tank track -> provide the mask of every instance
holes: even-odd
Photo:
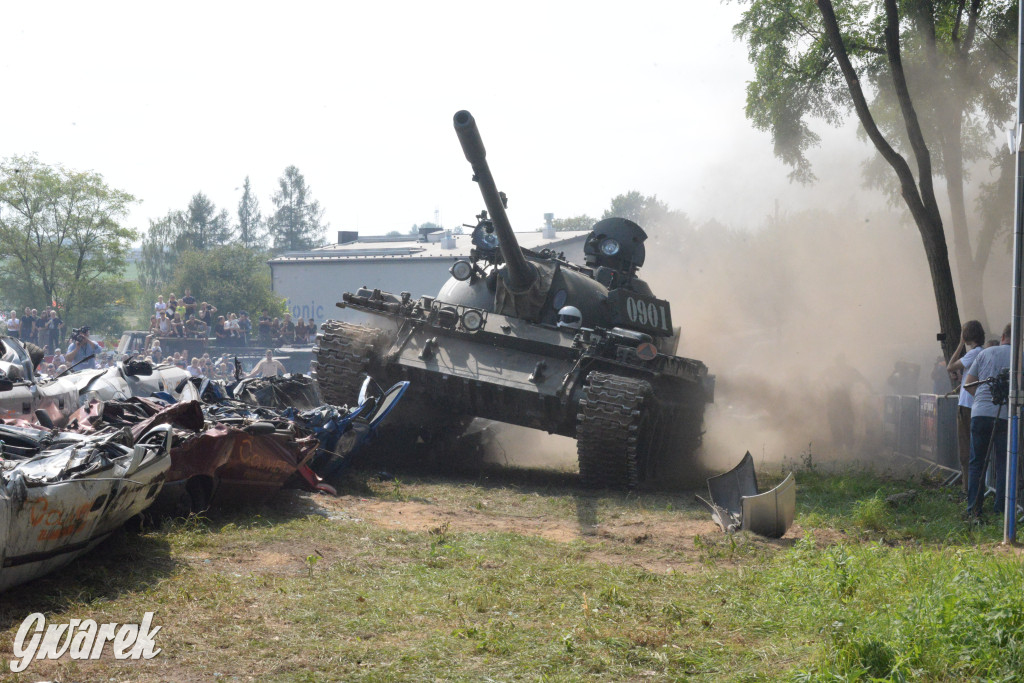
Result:
[[[645,426],[645,403],[653,391],[648,381],[598,372],[593,372],[588,376],[579,405],[577,417],[577,446],[580,475],[584,485],[594,488],[632,489],[638,487],[643,473],[641,437]]]
[[[376,328],[366,327],[338,321],[326,321],[317,336],[317,343],[313,350],[314,358],[312,374],[325,401],[332,405],[354,405],[370,364],[372,352],[383,340],[383,332]]]

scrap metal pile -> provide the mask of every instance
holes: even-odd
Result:
[[[87,551],[136,514],[182,515],[216,506],[259,503],[287,484],[331,493],[335,491],[322,480],[340,474],[404,394],[409,382],[399,382],[385,392],[375,392],[368,377],[353,408],[324,405],[312,379],[303,376],[226,382],[192,378],[176,367],[129,361],[104,370],[91,370],[51,380],[35,377],[29,350],[15,340],[5,340],[0,358],[0,524],[0,591],[35,578],[66,564]]]

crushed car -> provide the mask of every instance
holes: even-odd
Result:
[[[99,543],[128,520],[148,508],[158,497],[170,466],[171,429],[167,426],[154,426],[135,435],[122,430],[92,435],[43,429],[20,420],[0,423],[0,592],[36,578],[67,564]]]

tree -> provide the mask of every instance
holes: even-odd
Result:
[[[422,229],[437,230],[442,230],[442,227],[431,222],[426,222],[422,224],[414,224],[409,230],[407,234],[418,237]]]
[[[585,214],[577,216],[563,219],[554,219],[552,225],[556,231],[590,231],[596,220],[588,215]]]
[[[202,192],[197,192],[191,199],[186,210],[171,210],[161,219],[150,219],[150,225],[141,245],[141,256],[138,266],[138,278],[147,295],[161,293],[169,286],[181,255],[190,250],[204,251],[228,243],[231,237],[227,210],[218,210],[211,200]]]
[[[268,227],[275,251],[297,251],[309,249],[323,244],[325,229],[329,226],[321,224],[324,212],[318,201],[312,200],[310,191],[301,172],[293,165],[286,168],[283,175],[279,179],[279,191],[271,198],[276,208]]]
[[[921,235],[930,270],[945,354],[948,358],[960,338],[959,318],[944,229],[934,186],[934,175],[944,175],[952,214],[953,238],[961,289],[970,309],[982,317],[981,276],[993,240],[983,231],[972,253],[966,212],[964,165],[992,151],[984,142],[1007,117],[1013,61],[1008,58],[1015,38],[1016,4],[1006,0],[922,0],[912,2],[853,0],[841,4],[837,12],[831,0],[740,0],[751,5],[734,31],[748,42],[750,58],[756,69],[756,78],[747,87],[747,115],[758,129],[771,131],[777,156],[794,168],[790,178],[807,183],[815,179],[804,153],[821,140],[806,123],[811,116],[837,126],[854,110],[865,134],[896,178],[898,190]]]
[[[266,244],[266,236],[262,216],[260,211],[258,199],[252,194],[250,180],[246,175],[243,187],[243,194],[238,207],[238,240],[243,246],[254,249],[263,249]]]
[[[7,158],[0,163],[0,271],[5,281],[17,281],[23,293],[44,306],[56,302],[63,307],[66,319],[73,319],[78,309],[99,305],[88,296],[125,271],[130,245],[138,236],[135,230],[121,225],[120,221],[127,216],[129,205],[136,200],[131,194],[109,187],[99,173],[81,172],[41,163],[35,156]]]
[[[177,239],[178,251],[193,249],[201,251],[227,244],[231,239],[232,235],[227,210],[223,209],[218,212],[213,202],[203,192],[198,192],[192,197],[184,214],[184,221]]]
[[[183,212],[171,210],[165,217],[156,220],[150,219],[150,225],[141,245],[138,267],[138,280],[147,293],[161,292],[171,281],[178,258],[178,235],[182,232],[185,221]]]
[[[258,311],[267,310],[276,315],[285,313],[284,299],[275,295],[271,287],[271,274],[264,258],[254,251],[240,245],[219,246],[205,252],[189,251],[182,254],[178,262],[171,284],[173,291],[183,291],[186,287],[190,288],[197,299],[212,302],[223,315],[244,310],[252,313]]]
[[[619,217],[628,219],[638,224],[649,232],[655,231],[668,231],[691,228],[691,222],[684,212],[671,209],[666,203],[658,199],[656,195],[646,196],[634,190],[612,198],[609,208],[603,213],[602,218]]]

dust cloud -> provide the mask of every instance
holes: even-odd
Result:
[[[898,393],[889,380],[898,362],[920,368],[912,393],[932,392],[931,370],[942,351],[935,337],[939,329],[930,275],[917,227],[899,210],[860,209],[853,201],[837,210],[809,210],[770,216],[756,229],[735,230],[711,220],[697,227],[648,230],[647,259],[641,273],[657,296],[670,300],[674,325],[682,328],[678,355],[702,360],[716,377],[715,402],[707,406],[702,463],[710,472],[730,469],[749,449],[758,467],[796,467],[808,461],[824,466],[865,465],[886,469],[898,465],[886,459],[881,446],[881,420],[885,394]],[[503,424],[477,420],[473,429],[488,429],[485,450],[490,461],[507,465],[576,470],[575,440]],[[1009,257],[1006,245],[995,247],[986,277],[986,303],[991,312],[1009,311]],[[964,320],[980,315],[964,311]]]
[[[889,380],[898,361],[920,367],[913,392],[932,392],[931,372],[941,350],[936,340],[938,325],[932,287],[921,239],[915,226],[896,211],[861,211],[853,204],[838,211],[812,210],[770,217],[755,231],[734,231],[712,221],[695,229],[651,234],[644,275],[657,295],[670,299],[674,324],[682,328],[678,354],[703,360],[717,379],[715,403],[707,407],[704,455],[708,468],[720,470],[733,466],[748,449],[759,463],[798,463],[810,456],[814,462],[870,462],[884,467],[887,463],[879,459],[883,395],[897,393]],[[990,311],[1010,310],[1007,287],[986,292]],[[990,269],[1009,268],[995,254]]]

